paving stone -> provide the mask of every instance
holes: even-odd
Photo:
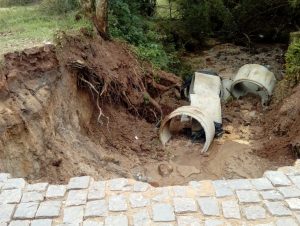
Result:
[[[274,216],[287,216],[292,215],[292,212],[281,202],[274,202],[266,201],[264,202],[269,212]]]
[[[214,219],[210,219],[205,221],[205,226],[224,226],[224,222],[220,220]]]
[[[31,226],[52,226],[52,220],[50,219],[37,219],[39,220],[34,220],[31,222]]]
[[[47,183],[37,183],[35,184],[28,184],[26,187],[26,191],[31,191],[42,192],[46,191],[49,184]]]
[[[158,188],[155,190],[159,193],[151,199],[154,201],[159,202],[164,202],[168,200],[169,198],[169,190],[166,188]]]
[[[159,203],[157,204],[153,204],[152,207],[153,221],[158,222],[164,222],[175,221],[175,217],[174,210],[173,206],[169,204]]]
[[[300,176],[289,176],[289,177],[294,184],[300,189]]]
[[[63,221],[65,223],[70,223],[74,224],[81,223],[83,221],[84,207],[82,206],[74,206],[70,207],[66,207],[64,210],[64,214]]]
[[[62,204],[62,202],[60,201],[46,201],[41,203],[37,211],[36,216],[36,217],[47,218],[55,217],[59,217]]]
[[[256,179],[252,179],[251,182],[257,190],[269,190],[274,189],[274,188],[270,181],[266,178],[258,178]]]
[[[86,220],[83,222],[83,226],[103,226],[104,224],[105,223],[91,220]]]
[[[4,189],[23,189],[25,187],[26,183],[24,179],[22,178],[12,178],[14,179],[9,179],[6,181],[5,182],[2,188],[2,189],[6,190]]]
[[[258,205],[252,205],[254,206],[245,207],[244,206],[243,211],[247,220],[254,220],[265,219],[266,217],[266,210],[262,207]]]
[[[231,196],[233,195],[233,191],[232,190],[229,186],[227,182],[224,180],[217,180],[212,182],[215,189],[216,195],[216,197],[222,197]]]
[[[286,201],[288,205],[291,210],[300,210],[300,199],[298,198],[290,198],[292,199],[288,199],[284,200]]]
[[[5,222],[9,222],[11,219],[13,215],[16,205],[14,204],[0,204],[0,222],[5,223]]]
[[[112,191],[122,191],[125,187],[126,186],[128,185],[128,180],[123,178],[118,178],[116,179],[112,179],[108,181],[109,189]]]
[[[174,203],[175,213],[181,213],[196,212],[197,210],[197,206],[195,200],[191,198],[174,198],[173,201]]]
[[[135,193],[131,194],[129,198],[132,209],[133,208],[145,207],[145,206],[149,205],[150,202],[149,199],[144,198],[144,196],[142,194],[138,193]]]
[[[208,197],[215,196],[215,190],[213,185],[211,181],[205,180],[206,181],[202,181],[198,182],[200,183],[200,188],[195,190],[197,191],[196,195],[202,197]]]
[[[77,177],[71,178],[67,187],[68,190],[75,189],[84,189],[88,188],[91,180],[92,179],[88,176],[83,176],[81,177]]]
[[[109,198],[109,210],[112,211],[126,211],[128,207],[127,204],[126,197],[123,195],[114,195],[110,197]]]
[[[66,202],[66,206],[76,206],[86,204],[87,198],[87,190],[71,190],[70,192],[69,190],[68,196]]]
[[[126,215],[118,215],[116,216],[109,216],[105,218],[105,226],[128,226],[128,219]]]
[[[272,223],[260,224],[254,225],[257,226],[275,226],[275,224],[271,222]]]
[[[281,200],[285,199],[283,197],[278,191],[274,190],[269,190],[271,191],[261,191],[260,194],[262,195],[263,199],[268,200],[276,201],[277,200]]]
[[[173,187],[172,188],[174,197],[186,197],[187,193],[187,189],[186,186],[175,186]]]
[[[32,202],[30,203],[22,203],[17,206],[14,216],[14,219],[30,219],[34,218],[35,215],[37,211],[39,204],[40,203]]]
[[[143,192],[147,191],[149,187],[150,187],[148,183],[142,182],[136,182],[133,187],[133,191],[136,192]]]
[[[188,185],[194,188],[195,189],[200,189],[201,187],[201,183],[198,181],[190,181]]]
[[[145,209],[138,211],[137,213],[133,214],[133,225],[136,226],[150,226],[151,221],[149,215],[148,211]]]
[[[292,218],[285,218],[283,219],[279,219],[276,221],[276,225],[279,226],[298,226],[298,225],[294,219]]]
[[[1,223],[0,221],[0,226],[8,226],[8,224],[6,223]]]
[[[236,190],[244,190],[253,189],[253,187],[249,180],[247,179],[236,179],[232,180],[227,180],[228,185],[231,189]]]
[[[102,181],[96,181],[98,182],[93,182],[90,186],[88,192],[88,198],[89,202],[91,200],[96,200],[103,199],[105,196],[105,191],[106,183]]]
[[[86,206],[85,211],[85,217],[98,217],[107,216],[108,211],[108,207],[106,201],[104,200],[95,200],[93,201],[89,201]]]
[[[47,190],[46,195],[47,198],[59,198],[64,197],[64,196],[66,192],[66,186],[64,185],[50,185]]]
[[[223,201],[222,204],[223,214],[225,218],[239,219],[241,218],[240,213],[239,206],[237,202],[238,201],[233,200],[229,200],[227,201]]]
[[[192,216],[178,216],[177,218],[177,222],[178,226],[200,226],[201,224],[200,219],[196,218]]]
[[[11,175],[7,173],[0,173],[0,182],[5,182],[12,177],[11,176]]]
[[[10,226],[29,226],[30,225],[30,221],[28,220],[18,220],[14,221],[11,221],[9,225]]]
[[[22,203],[30,202],[34,202],[43,201],[44,199],[44,195],[40,194],[42,193],[37,192],[33,191],[35,192],[24,192],[21,200]]]
[[[218,203],[216,199],[214,198],[206,197],[208,198],[201,198],[197,199],[199,205],[201,210],[204,215],[213,216],[219,216],[220,214]]]
[[[239,190],[237,191],[236,192],[236,193],[240,203],[254,203],[259,202],[261,201],[259,197],[259,195],[257,191],[247,190]]]
[[[268,171],[264,173],[264,177],[267,177],[271,182],[274,186],[287,186],[291,185],[291,182],[288,178],[283,172],[277,171]]]
[[[3,190],[0,195],[0,204],[8,204],[19,203],[21,199],[22,195],[22,193],[20,189],[14,189],[10,190]]]
[[[300,190],[295,186],[291,186],[287,187],[281,187],[277,189],[282,193],[285,198],[291,198],[300,197]]]

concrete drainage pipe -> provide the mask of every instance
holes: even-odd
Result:
[[[160,139],[163,145],[164,145],[168,142],[172,135],[171,133],[170,126],[172,119],[176,117],[177,116],[188,116],[196,120],[201,125],[205,132],[205,139],[206,137],[205,143],[201,152],[206,152],[208,149],[215,135],[215,126],[213,120],[207,115],[199,108],[195,106],[184,106],[180,107],[174,111],[163,120],[159,133],[160,135]]]
[[[182,116],[181,120],[182,119],[187,116],[190,117],[192,123],[191,128],[194,133],[203,129],[205,134],[205,143],[202,152],[206,152],[214,138],[216,132],[215,127],[215,123],[222,125],[221,104],[220,97],[219,97],[221,89],[221,80],[219,76],[212,75],[205,72],[196,72],[192,80],[190,88],[189,97],[191,105],[189,106],[184,106],[179,108],[174,111],[163,120],[159,133],[161,142],[164,146],[168,142],[172,135],[171,132],[171,123],[174,118],[178,116]]]
[[[262,101],[263,106],[269,103],[272,92],[276,83],[276,79],[273,73],[263,66],[256,64],[247,64],[240,68],[238,72],[234,78],[231,87],[231,92],[234,97],[238,98],[246,95],[250,93],[260,96]]]

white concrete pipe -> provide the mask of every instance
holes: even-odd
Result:
[[[178,116],[186,117],[187,116],[195,120],[200,124],[204,131],[206,140],[201,152],[206,152],[209,148],[212,141],[215,135],[215,122],[221,124],[222,124],[221,105],[219,96],[221,91],[221,80],[219,76],[212,75],[199,72],[196,72],[192,80],[190,88],[189,97],[191,105],[189,106],[184,106],[179,108],[174,111],[163,120],[159,133],[161,142],[164,146],[168,142],[172,135],[170,127],[172,119]]]
[[[234,97],[238,98],[246,95],[250,93],[260,96],[262,101],[263,106],[269,103],[271,95],[276,83],[276,79],[273,73],[265,67],[261,65],[255,64],[247,64],[240,68],[238,72],[234,78],[231,87],[231,92]]]

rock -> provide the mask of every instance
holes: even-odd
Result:
[[[173,171],[173,167],[169,164],[165,163],[163,163],[158,166],[158,170],[159,174],[163,177],[169,176]]]
[[[188,177],[192,175],[193,174],[199,174],[200,172],[200,170],[193,166],[188,166],[180,165],[178,166],[177,167],[177,171],[180,175],[184,177]]]

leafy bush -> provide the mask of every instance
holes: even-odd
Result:
[[[286,54],[286,73],[287,79],[290,83],[292,86],[297,84],[300,80],[300,39],[299,39],[290,45]]]
[[[5,7],[16,6],[20,6],[29,4],[38,2],[40,0],[0,0],[0,7]]]
[[[64,13],[77,9],[79,9],[80,5],[80,4],[79,0],[43,0],[41,4],[41,9],[45,11],[49,14],[60,14]]]

